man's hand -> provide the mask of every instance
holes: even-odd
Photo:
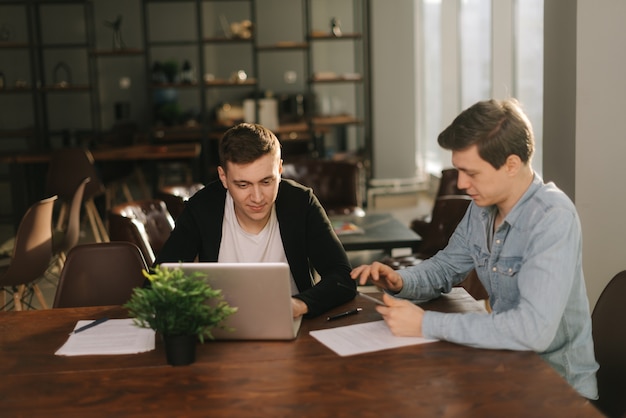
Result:
[[[397,272],[387,265],[377,262],[375,262],[370,265],[362,265],[353,269],[351,273],[351,279],[358,280],[360,285],[365,285],[369,278],[373,284],[380,288],[386,289],[396,293],[402,289],[403,283],[401,276]]]
[[[301,300],[296,298],[292,298],[292,314],[294,318],[296,318],[305,314],[308,312],[308,306]]]
[[[409,301],[395,298],[387,294],[383,294],[383,301],[387,306],[376,305],[376,310],[382,315],[385,322],[390,329],[393,335],[403,337],[423,337],[422,330],[422,323],[424,314],[424,310]]]

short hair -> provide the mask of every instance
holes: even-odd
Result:
[[[453,151],[463,150],[473,145],[477,145],[478,154],[484,160],[491,164],[494,168],[499,169],[510,155],[516,155],[525,163],[530,163],[534,150],[534,136],[531,123],[516,99],[492,100],[480,101],[460,113],[454,120],[438,137],[438,143],[442,148]]]
[[[264,155],[271,154],[280,159],[281,151],[281,145],[274,133],[261,125],[250,123],[241,123],[227,130],[219,142],[218,150],[221,166],[226,170],[225,163],[229,162],[237,164],[246,164],[255,161]]]

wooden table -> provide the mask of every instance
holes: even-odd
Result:
[[[346,251],[373,250],[382,250],[389,255],[393,249],[400,248],[411,248],[414,252],[421,242],[421,237],[406,225],[388,213],[375,213],[362,216],[346,215],[330,216],[331,221],[345,221],[353,223],[363,229],[364,233],[347,234],[338,236]]]
[[[210,416],[309,417],[401,417],[478,416],[482,417],[549,416],[586,417],[601,416],[589,402],[580,396],[546,363],[536,353],[475,349],[444,342],[438,342],[341,358],[310,336],[308,331],[381,319],[370,303],[361,297],[328,313],[336,313],[358,306],[365,308],[361,313],[328,323],[324,316],[304,321],[297,340],[285,342],[209,342],[198,347],[196,362],[190,366],[174,367],[166,365],[163,346],[158,339],[155,351],[135,355],[60,357],[53,354],[64,342],[77,320],[103,316],[126,317],[121,307],[82,308],[0,313],[0,373],[3,383],[0,393],[0,413],[3,417],[26,416],[68,416],[95,417],[158,416],[205,417]],[[483,307],[459,288],[450,295],[422,305],[427,309],[453,312],[482,311]]]

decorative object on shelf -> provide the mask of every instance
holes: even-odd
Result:
[[[72,78],[71,69],[67,63],[60,61],[55,66],[53,70],[53,81],[55,86],[63,88],[68,87],[72,82]]]
[[[154,117],[156,122],[168,126],[177,125],[181,117],[182,111],[178,102],[178,93],[176,89],[168,88],[163,89],[158,89],[153,92],[154,108]]]
[[[22,89],[23,89],[28,87],[28,83],[26,80],[22,79],[17,79],[14,84],[15,88]]]
[[[134,321],[139,327],[150,328],[158,332],[163,338],[165,344],[167,361],[174,366],[190,364],[195,361],[195,352],[197,340],[204,343],[205,338],[214,339],[211,330],[215,328],[224,328],[223,321],[238,310],[224,301],[221,290],[212,288],[203,278],[207,276],[199,272],[187,274],[180,268],[171,269],[156,266],[151,273],[143,272],[150,283],[150,287],[135,288],[130,299],[125,305]]]
[[[165,76],[166,82],[173,83],[177,82],[179,74],[179,66],[177,61],[171,60],[167,60],[162,65],[162,70]]]
[[[231,36],[235,38],[244,39],[252,39],[252,34],[253,26],[251,21],[246,19],[239,22],[232,22],[229,27]]]
[[[123,40],[121,29],[122,22],[123,18],[122,15],[118,15],[116,20],[112,21],[104,21],[105,25],[113,29],[112,42],[112,48],[115,50],[120,50],[125,48],[126,46]]]
[[[185,60],[183,64],[182,69],[180,75],[180,81],[183,83],[187,84],[191,84],[195,83],[195,79],[192,67],[189,61],[190,60]]]
[[[5,76],[3,72],[1,70],[0,73],[0,90],[4,89],[5,87]]]
[[[236,83],[244,83],[247,79],[248,78],[247,73],[243,70],[239,70],[237,71],[232,73],[230,77],[230,81]]]
[[[14,39],[14,35],[13,28],[9,25],[5,23],[1,23],[3,24],[0,24],[0,42],[6,42],[11,41]]]
[[[239,104],[232,104],[227,102],[221,104],[216,111],[216,121],[219,125],[226,126],[232,126],[244,120],[244,108]]]
[[[339,19],[334,17],[331,20],[331,34],[336,37],[340,37],[342,36],[341,23]]]

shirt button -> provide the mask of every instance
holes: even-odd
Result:
[[[498,238],[496,241],[496,244],[500,244],[501,242],[500,238],[499,240]]]
[[[497,270],[496,266],[495,268],[494,266],[492,269],[493,272],[496,272]]]

